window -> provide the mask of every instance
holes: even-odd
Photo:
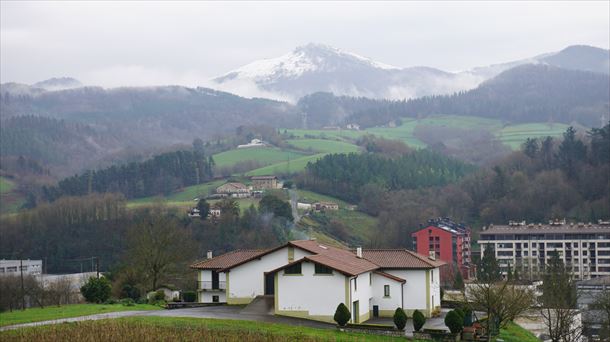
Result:
[[[293,262],[294,260],[294,247],[290,246],[288,248],[288,262]]]
[[[369,285],[372,285],[372,273],[369,273]]]
[[[431,272],[430,270],[431,276],[431,281],[433,284],[434,280],[434,270],[432,270]]]
[[[7,269],[7,272],[17,272],[17,267],[15,266],[13,267],[9,267],[5,268]]]
[[[332,269],[328,267],[323,265],[315,264],[315,274],[332,274]],[[299,272],[300,274],[300,271]]]
[[[389,297],[390,295],[390,286],[388,285],[384,285],[384,297]]]
[[[285,267],[284,274],[301,274],[301,263],[297,263],[286,268]]]
[[[358,277],[354,278],[354,291],[357,291],[357,278]]]
[[[214,295],[213,297],[212,295],[212,300],[214,303],[218,303],[219,301],[219,297],[218,295]]]

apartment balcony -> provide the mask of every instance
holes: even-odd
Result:
[[[198,281],[198,289],[204,291],[222,291],[226,290],[226,282],[224,281],[213,282],[211,281]]]

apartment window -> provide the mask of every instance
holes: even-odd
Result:
[[[284,270],[284,274],[300,274],[302,273],[301,268],[301,263],[297,263],[288,267]]]
[[[388,285],[384,285],[384,297],[389,297],[390,295],[390,286]]]
[[[212,300],[214,303],[218,303],[219,301],[219,297],[218,295],[214,295],[213,297],[212,295]]]
[[[357,291],[357,278],[354,278],[354,291]]]
[[[332,269],[328,267],[323,265],[315,264],[315,274],[332,274]]]
[[[17,272],[17,267],[15,266],[13,267],[7,267],[7,272]]]

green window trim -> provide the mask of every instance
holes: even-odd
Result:
[[[302,275],[302,265],[301,263],[298,263],[294,264],[285,268],[284,271],[284,275],[295,275],[297,274]]]

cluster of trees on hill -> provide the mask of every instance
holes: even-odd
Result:
[[[56,187],[43,187],[43,195],[45,199],[51,201],[63,196],[77,196],[89,194],[94,192],[101,193],[110,192],[121,193],[128,198],[144,197],[153,195],[168,194],[181,187],[204,183],[212,178],[213,158],[206,158],[202,152],[194,151],[177,151],[158,155],[151,159],[141,162],[134,162],[124,165],[111,167],[95,171],[90,171],[61,180]]]
[[[411,152],[396,158],[389,158],[382,155],[371,153],[355,154],[333,154],[325,156],[314,163],[309,163],[305,173],[297,180],[300,186],[352,202],[357,202],[361,200],[361,189],[367,185],[371,184],[389,191],[405,189],[413,189],[444,185],[456,181],[474,168],[461,162],[427,150],[420,150]]]
[[[102,271],[133,267],[130,271],[148,291],[153,287],[152,273],[139,274],[144,269],[152,269],[151,263],[163,258],[168,275],[157,275],[156,284],[162,281],[164,276],[176,276],[176,279],[164,279],[178,281],[187,269],[187,263],[203,256],[208,249],[217,254],[240,248],[263,248],[273,246],[287,241],[292,224],[290,208],[273,196],[269,196],[259,208],[252,206],[242,211],[234,200],[226,199],[217,204],[221,211],[220,218],[190,218],[174,209],[164,206],[162,202],[150,207],[127,210],[125,197],[119,194],[94,194],[80,197],[63,197],[54,202],[42,204],[34,209],[23,211],[16,215],[0,217],[0,249],[3,258],[13,259],[26,258],[45,260],[46,270],[51,273],[80,271],[77,260],[86,257],[99,257]],[[185,278],[186,285],[193,287],[192,278]],[[145,257],[152,254],[156,257]]]
[[[359,200],[359,209],[379,218],[379,234],[374,234],[375,239],[371,244],[385,246],[411,246],[410,233],[431,217],[448,216],[462,222],[467,222],[475,228],[492,223],[504,224],[510,220],[525,220],[529,222],[545,222],[550,219],[565,218],[585,222],[593,222],[610,217],[610,124],[602,128],[589,131],[587,135],[579,137],[572,127],[565,132],[563,139],[529,139],[520,151],[514,152],[492,167],[480,169],[451,184],[411,190],[388,191],[385,187],[370,182],[360,189]]]

